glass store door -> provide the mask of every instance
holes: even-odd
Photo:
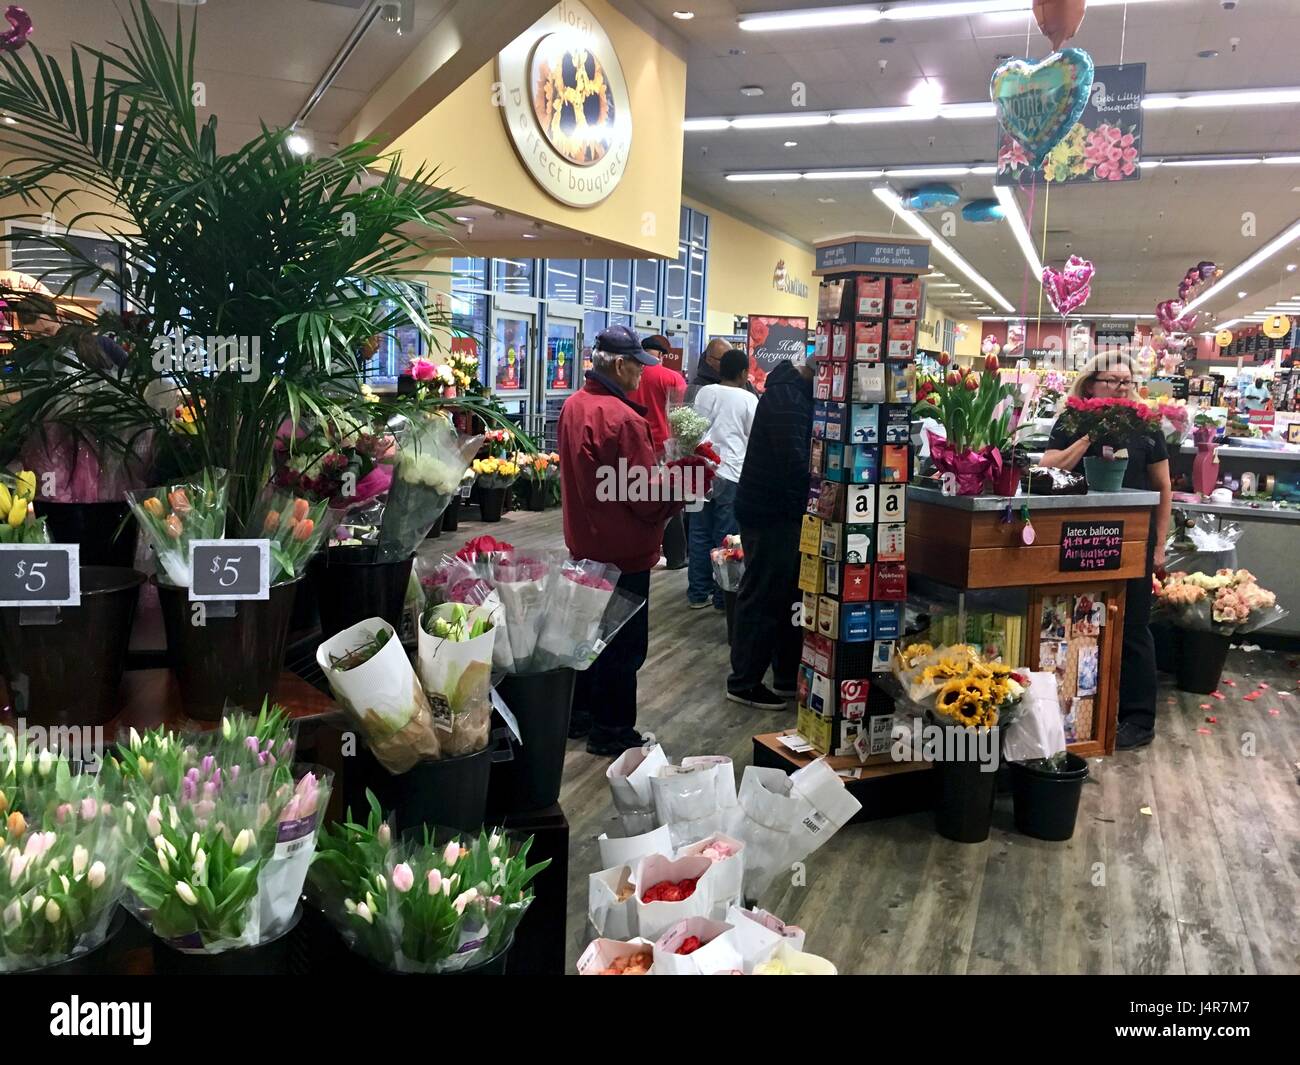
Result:
[[[556,431],[560,410],[568,396],[582,384],[583,370],[579,363],[579,353],[582,347],[582,323],[580,319],[548,315],[544,351],[544,367],[539,398],[540,416],[537,427],[543,448],[549,451],[556,449]]]
[[[531,380],[535,375],[532,356],[536,325],[536,317],[534,313],[497,308],[492,317],[489,383],[494,393],[501,401],[507,412],[519,422],[524,431],[529,431],[528,412]]]

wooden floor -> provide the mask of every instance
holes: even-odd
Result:
[[[1074,837],[1069,843],[1046,843],[1015,832],[1008,797],[999,797],[992,837],[981,845],[962,845],[939,838],[927,813],[844,828],[807,862],[807,886],[776,885],[760,904],[808,931],[807,949],[830,958],[844,973],[1298,973],[1300,963],[1300,663],[1287,654],[1232,652],[1222,700],[1177,692],[1163,677],[1157,740],[1144,750],[1093,760]],[[739,707],[722,698],[729,656],[721,612],[686,610],[685,571],[656,570],[652,578],[649,657],[640,675],[639,729],[655,733],[673,761],[692,754],[729,754],[740,772],[750,759],[752,733],[794,725],[794,711],[776,714]],[[586,924],[587,875],[599,868],[595,837],[616,823],[604,774],[609,761],[586,754],[583,742],[571,741],[561,802],[571,824],[569,923],[569,970],[591,936]],[[518,546],[563,546],[559,512],[508,514],[496,527],[469,523],[442,538],[453,549],[463,539],[487,531]],[[1242,699],[1262,682],[1271,686],[1255,701]]]

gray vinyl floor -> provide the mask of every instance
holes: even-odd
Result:
[[[845,973],[1298,973],[1300,957],[1300,662],[1287,654],[1233,652],[1221,700],[1178,692],[1162,678],[1159,735],[1149,748],[1093,761],[1074,836],[1068,843],[1045,843],[1018,834],[1011,823],[1010,797],[999,798],[993,833],[986,843],[966,846],[941,839],[926,814],[850,826],[808,859],[806,885],[776,884],[761,905],[807,930],[807,949],[826,956]],[[729,754],[740,770],[750,762],[752,733],[793,726],[794,712],[775,714],[738,707],[722,698],[728,658],[722,613],[686,610],[686,573],[657,570],[652,578],[649,658],[641,672],[638,728],[653,730],[674,762],[693,754]],[[588,755],[580,741],[570,741],[561,803],[571,824],[568,938],[570,970],[590,936],[586,923],[587,875],[599,868],[596,836],[616,823],[604,775],[608,761]],[[559,511],[508,514],[496,527],[469,523],[442,538],[452,550],[465,538],[487,532],[522,547],[563,546]],[[1280,599],[1291,599],[1300,588],[1278,589]]]

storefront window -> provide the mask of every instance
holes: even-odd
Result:
[[[582,356],[583,354],[583,364],[582,368],[584,372],[591,368],[591,351],[597,336],[606,326],[606,314],[602,311],[588,311],[584,313]]]
[[[654,314],[658,312],[659,281],[659,260],[638,260],[635,264],[635,293],[633,306],[635,311],[642,314]]]
[[[482,257],[452,258],[452,293],[463,290],[487,290],[487,259]]]
[[[697,247],[703,249],[708,247],[708,216],[694,209],[691,213],[691,227],[690,238],[692,243]]]
[[[546,261],[546,298],[572,303],[579,303],[579,260],[556,259]]]
[[[608,260],[584,260],[583,297],[582,304],[589,307],[606,307]]]
[[[488,298],[486,294],[476,293],[467,293],[453,296],[452,311],[452,323],[456,334],[450,340],[450,351],[472,351],[478,358],[478,376],[480,381],[486,381],[486,367],[488,319]]]
[[[705,253],[693,247],[690,252],[689,293],[687,313],[686,317],[693,321],[702,321],[704,317],[704,275]]]
[[[666,266],[665,297],[664,314],[671,318],[687,318],[687,294],[688,246],[684,243],[679,246],[679,258]]]
[[[103,268],[121,275],[124,268],[122,245],[112,239],[61,232],[60,237],[78,250],[81,257],[75,257],[36,236],[30,239],[15,235],[28,231],[28,227],[14,225],[11,231],[15,236],[10,241],[10,259],[13,270],[33,277],[42,282],[51,292],[60,293],[73,271],[84,267],[83,257]],[[102,300],[104,310],[120,312],[124,307],[121,295],[116,287],[107,282],[96,286],[92,277],[82,276],[63,294]]]
[[[513,295],[532,295],[534,270],[536,260],[503,258],[494,260],[494,287],[497,292]]]
[[[608,306],[615,311],[627,311],[631,309],[631,261],[619,259],[610,261],[610,289]]]

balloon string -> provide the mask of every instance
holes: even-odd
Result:
[[[1128,5],[1126,2],[1123,7],[1122,16],[1122,23],[1121,38],[1119,54],[1119,67],[1122,69],[1124,61],[1127,17],[1127,9]]]
[[[1024,54],[1027,59],[1030,58],[1030,43],[1033,20],[1031,16],[1027,15],[1026,22],[1026,40]]]

